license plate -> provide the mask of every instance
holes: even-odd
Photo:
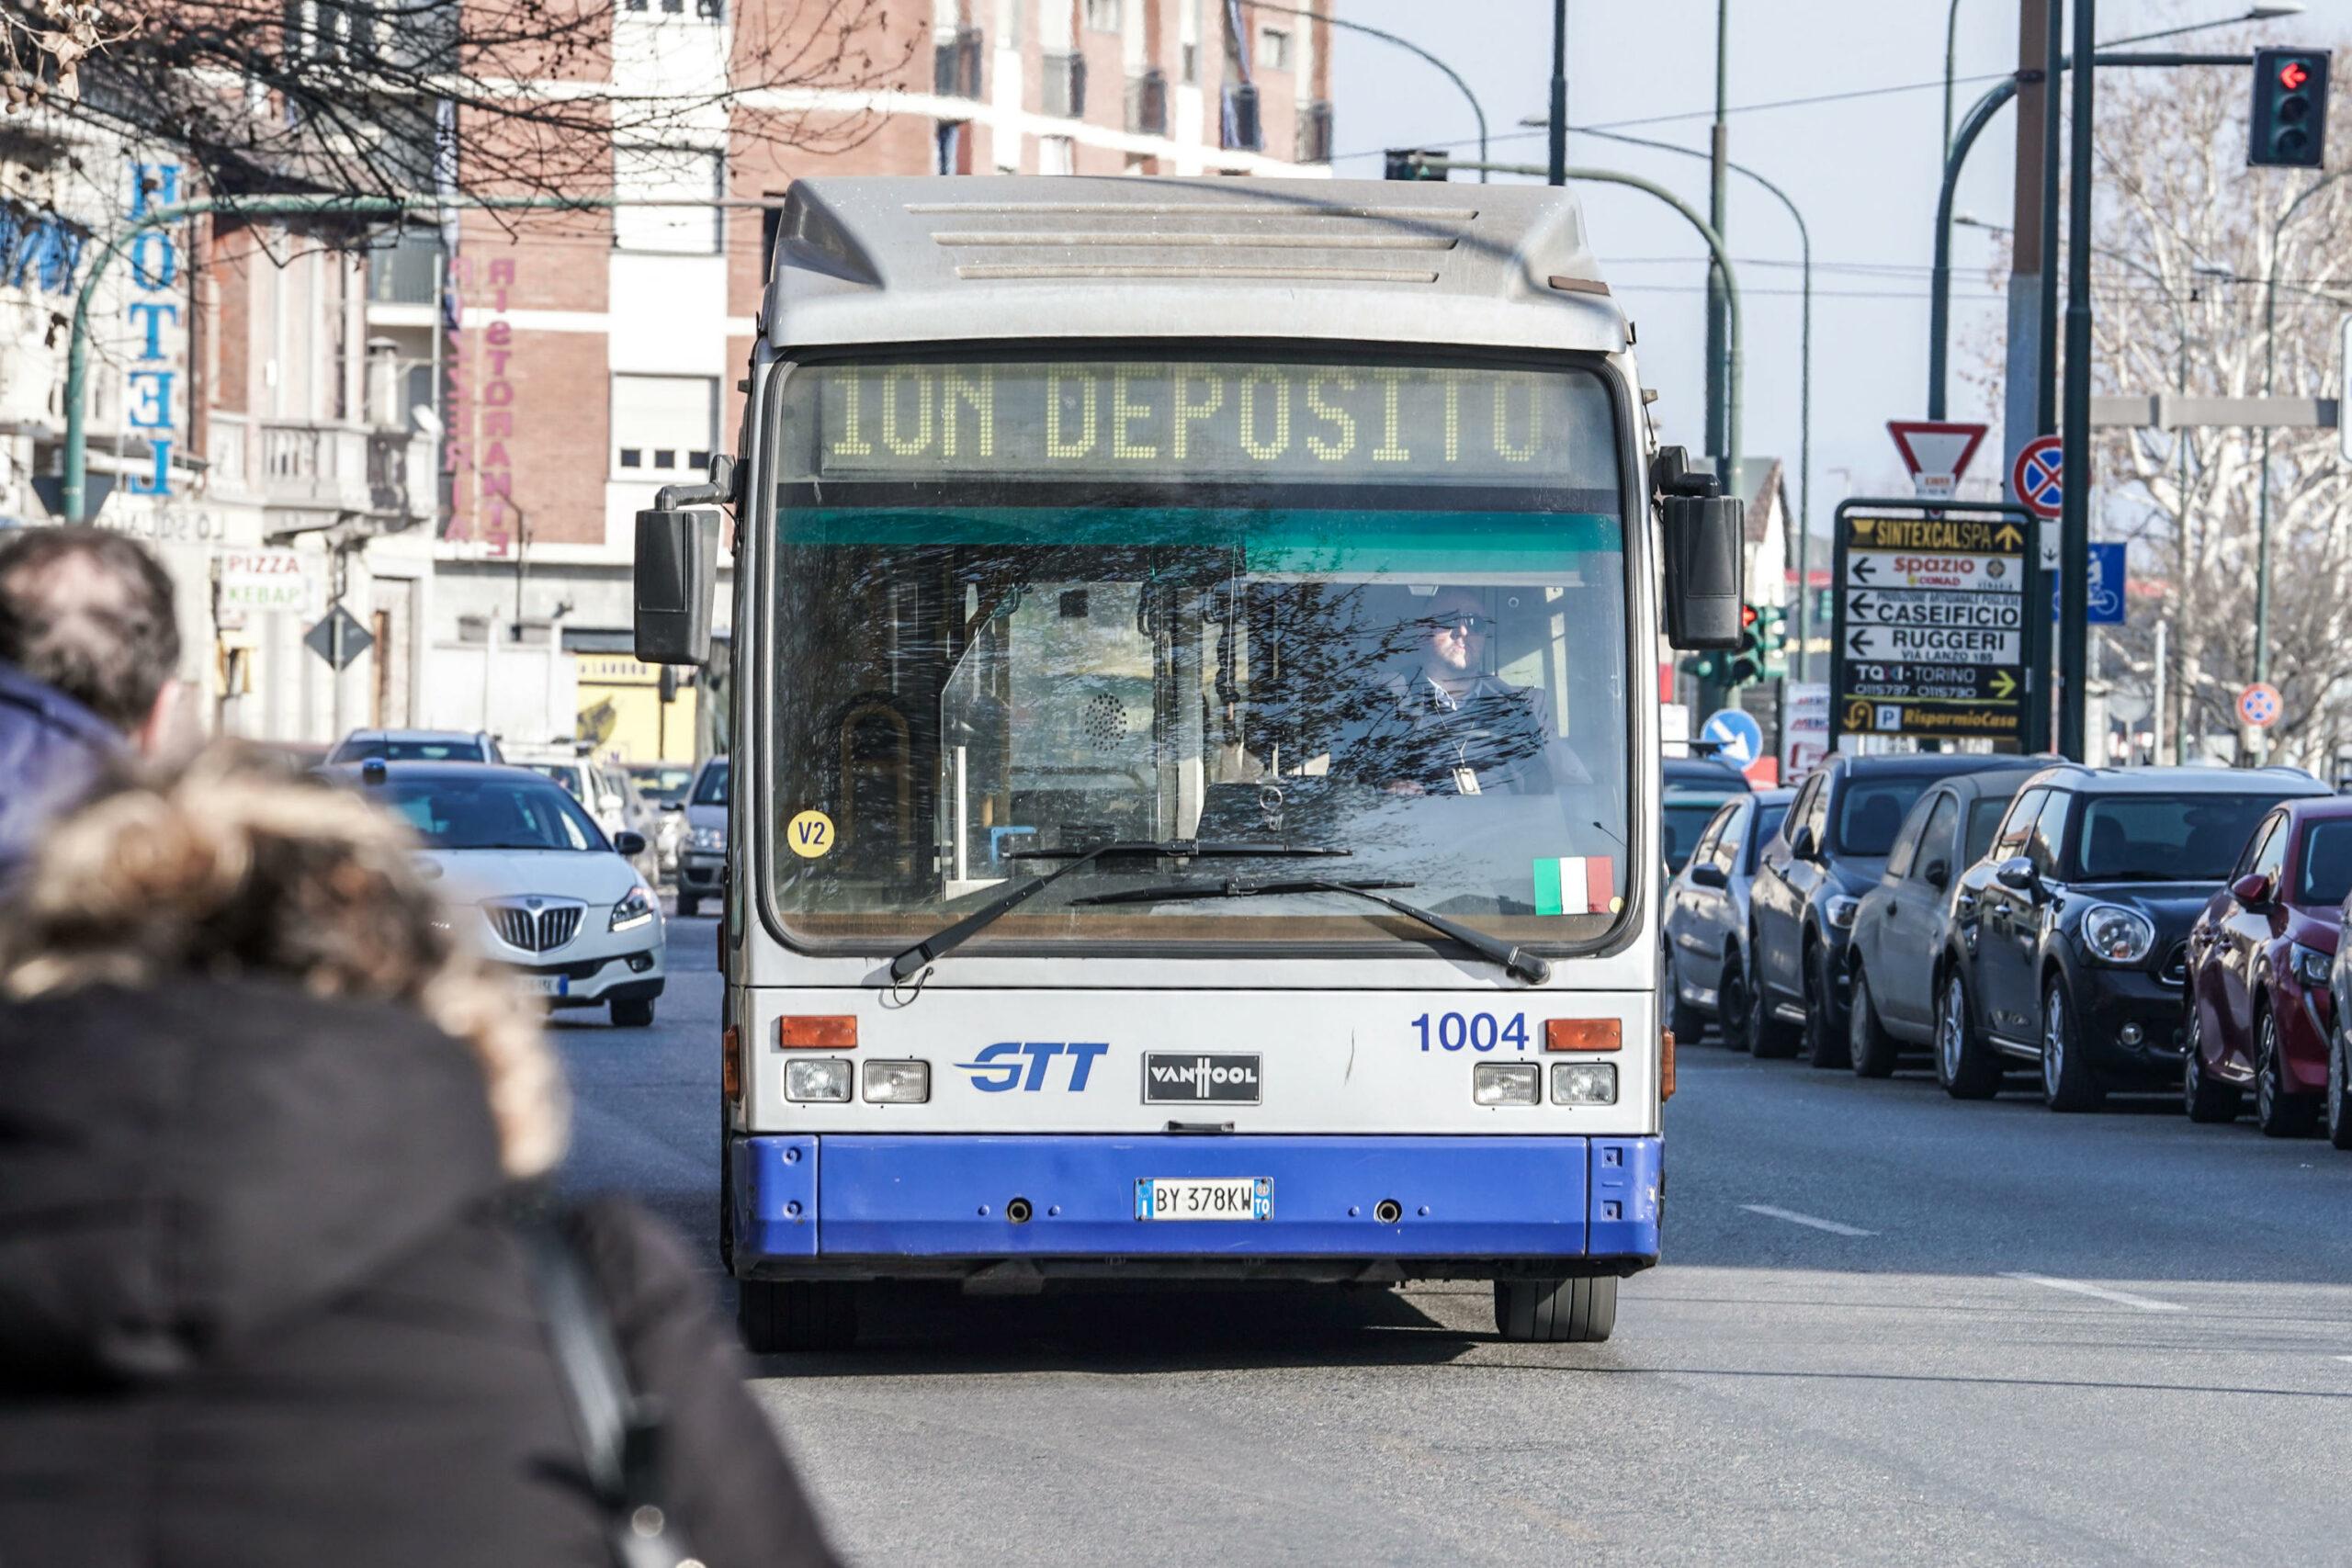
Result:
[[[568,976],[557,975],[553,976],[526,976],[525,979],[527,989],[540,995],[560,997],[568,995]]]
[[[1182,1221],[1261,1221],[1272,1218],[1272,1180],[1264,1178],[1231,1178],[1224,1179],[1139,1179],[1136,1184],[1136,1213],[1137,1220]]]

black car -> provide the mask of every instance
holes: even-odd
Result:
[[[2182,1077],[2181,1031],[2187,936],[2197,916],[2230,872],[2254,827],[2282,799],[2330,794],[2325,785],[2293,770],[2097,769],[2065,763],[2029,778],[2009,809],[1987,854],[1963,873],[1954,892],[1949,941],[1937,966],[1936,1064],[1939,1078],[1956,1098],[1986,1098],[1996,1092],[2009,1059],[2039,1065],[2045,1100],[2056,1111],[2095,1109],[2112,1087],[2172,1087]]]
[[[1945,949],[1952,888],[1964,870],[1986,854],[2005,813],[2030,774],[2022,769],[2001,769],[1958,775],[1938,783],[1916,802],[1892,848],[1880,881],[1862,897],[1848,942],[1847,1000],[1850,1065],[1858,1077],[1885,1077],[1906,1049],[1929,1050],[1935,1034],[1935,966],[1927,957]]]
[[[1843,999],[1848,940],[1862,895],[1877,883],[1907,812],[1928,788],[1948,776],[2000,769],[2032,770],[2049,765],[2047,758],[1948,753],[1860,756],[1838,753],[1805,781],[1774,840],[1765,849],[1751,895],[1751,928],[1746,950],[1752,955],[1747,1036],[1749,1050],[1758,1056],[1787,1056],[1803,1044],[1811,1064],[1823,1068],[1848,1066],[1847,1025]]]
[[[1662,761],[1662,839],[1668,874],[1679,874],[1688,862],[1701,834],[1719,807],[1727,800],[1750,792],[1749,781],[1736,768],[1710,758],[1668,758]]]

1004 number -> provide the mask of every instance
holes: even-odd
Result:
[[[1487,1012],[1469,1013],[1449,1012],[1433,1017],[1426,1013],[1411,1021],[1423,1054],[1435,1049],[1454,1053],[1466,1048],[1477,1052],[1491,1052],[1503,1045],[1525,1052],[1531,1041],[1524,1014],[1510,1014],[1507,1019]]]

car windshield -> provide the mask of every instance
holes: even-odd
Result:
[[[1120,840],[1242,840],[1351,845],[1354,855],[1317,873],[1414,886],[1414,902],[1494,935],[1544,944],[1598,941],[1629,892],[1627,590],[1615,411],[1602,379],[1586,370],[1148,359],[959,362],[797,368],[785,386],[772,593],[775,792],[760,807],[778,827],[811,810],[831,818],[834,848],[806,858],[770,833],[769,888],[797,935],[820,942],[920,936],[1056,862],[1023,857]],[[1063,937],[1144,942],[1375,942],[1394,932],[1392,915],[1310,894],[1163,904],[1075,901],[1170,869],[1122,861],[1099,865],[994,923],[972,946]]]
[[[706,768],[695,791],[692,804],[699,806],[726,807],[729,803],[730,763],[724,760],[711,761]]]
[[[682,803],[693,780],[694,769],[684,765],[637,765],[628,770],[645,797],[659,805]]]
[[[1837,852],[1857,857],[1886,857],[1913,804],[1937,781],[1929,775],[1875,778],[1849,778],[1838,812]]]
[[[1971,864],[1984,858],[1990,849],[2001,821],[2015,796],[1980,797],[1969,806],[1962,864]]]
[[[2218,883],[2229,874],[2260,818],[2283,797],[2278,795],[2129,795],[2089,798],[2072,840],[2076,881],[2177,881]]]
[[[485,761],[483,748],[480,742],[467,739],[428,739],[378,737],[347,740],[335,751],[333,761],[341,762],[374,760],[399,761]]]
[[[556,762],[526,762],[519,764],[560,784],[576,799],[585,799],[582,782],[583,770],[577,764]]]
[[[2338,906],[2352,895],[2352,818],[2309,823],[2305,829],[2294,903],[2313,906]]]
[[[371,796],[404,816],[430,848],[455,851],[492,850],[606,851],[609,847],[603,834],[568,793],[547,782],[488,773],[477,778],[404,778],[396,775],[368,788]]]
[[[1661,814],[1665,859],[1668,871],[1679,872],[1685,866],[1708,821],[1729,795],[1722,793],[1706,794],[1667,788]]]

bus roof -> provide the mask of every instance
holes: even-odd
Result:
[[[1574,195],[1542,186],[1232,178],[935,176],[814,178],[795,182],[783,208],[764,318],[774,348],[1063,338],[1317,339],[1616,353],[1629,342],[1624,318],[1600,279]]]

